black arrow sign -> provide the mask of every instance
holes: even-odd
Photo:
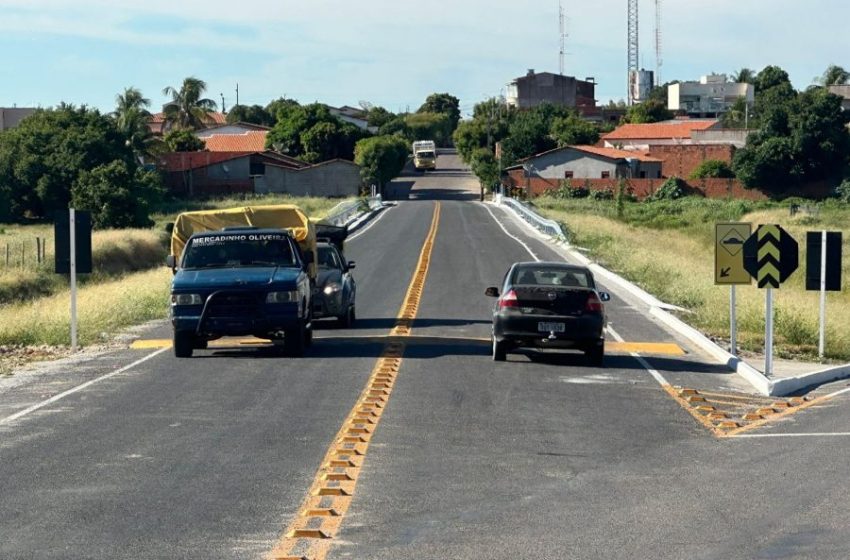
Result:
[[[727,277],[730,275],[731,267],[729,267],[721,269],[721,272],[720,277],[723,278]]]

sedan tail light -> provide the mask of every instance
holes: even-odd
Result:
[[[595,292],[591,292],[588,296],[585,306],[585,311],[593,313],[601,313],[603,310],[603,304],[598,296]]]
[[[519,307],[517,296],[516,292],[512,289],[507,292],[499,299],[498,304],[499,309],[510,308],[515,308]]]

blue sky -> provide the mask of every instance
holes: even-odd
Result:
[[[241,103],[263,104],[282,95],[305,103],[317,100],[334,105],[357,105],[361,99],[394,111],[417,108],[429,93],[447,91],[459,97],[465,113],[485,97],[498,95],[507,82],[531,69],[556,72],[558,68],[558,0],[467,0],[419,2],[400,0],[245,0],[238,2],[215,0],[149,0],[131,3],[118,0],[0,0],[0,106],[52,106],[62,101],[113,110],[115,95],[128,86],[139,87],[157,110],[166,99],[161,92],[166,85],[178,86],[190,74],[208,82],[208,97],[232,106],[238,82]],[[707,72],[730,72],[744,66],[758,69],[773,63],[787,70],[797,88],[804,88],[831,63],[850,68],[850,3],[842,0],[663,0],[663,79],[696,79]],[[578,77],[595,76],[599,101],[625,98],[626,34],[626,0],[562,1],[568,18],[566,73]],[[640,0],[641,62],[654,70],[654,0]]]

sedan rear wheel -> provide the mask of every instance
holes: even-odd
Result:
[[[604,349],[603,345],[598,347],[595,347],[586,351],[585,355],[590,364],[595,367],[602,367],[604,360]]]
[[[507,352],[506,351],[506,345],[505,341],[499,341],[494,335],[492,338],[492,359],[495,361],[505,361]]]

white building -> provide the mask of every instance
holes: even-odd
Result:
[[[672,111],[683,111],[689,115],[708,117],[715,117],[728,111],[739,98],[743,97],[750,107],[754,102],[754,88],[753,84],[728,82],[725,74],[713,74],[701,77],[700,82],[685,82],[668,85],[668,109]]]

